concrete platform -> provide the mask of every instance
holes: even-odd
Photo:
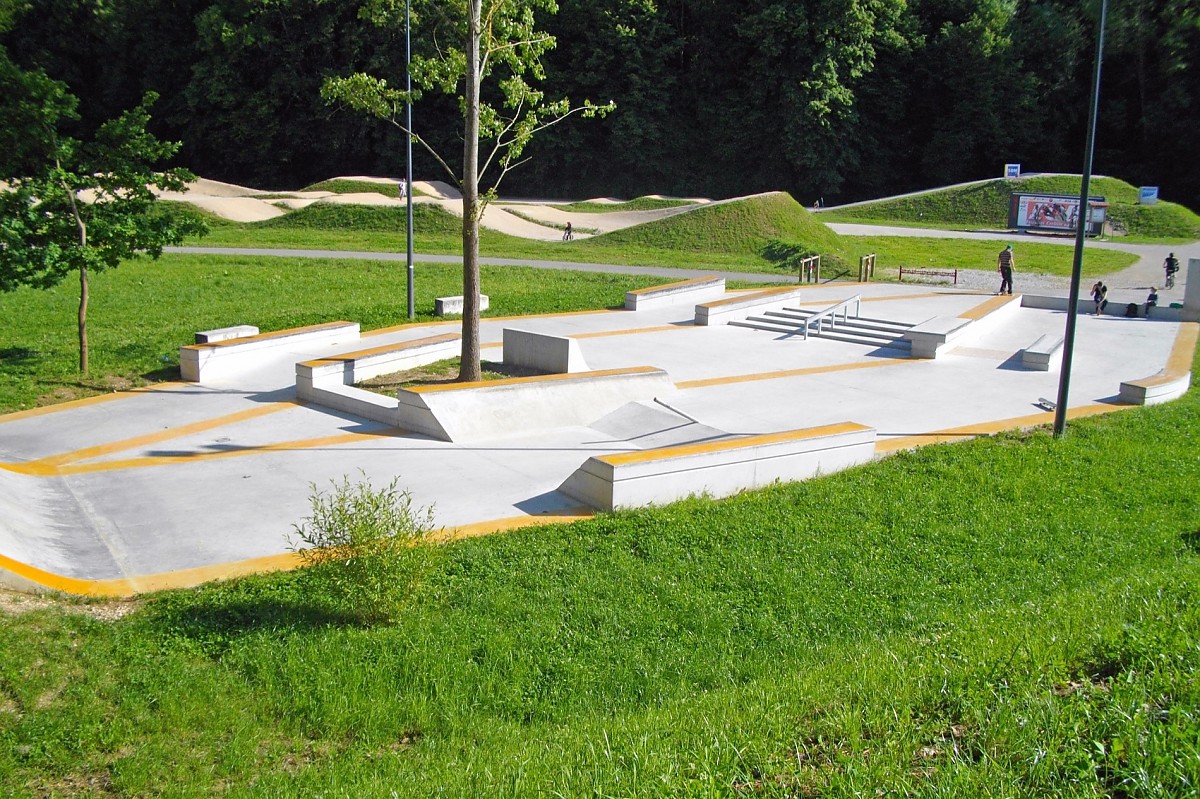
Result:
[[[379,487],[396,477],[450,534],[473,534],[591,513],[558,488],[590,458],[738,436],[759,436],[850,422],[875,430],[875,453],[1052,421],[1036,402],[1057,395],[1058,368],[1045,372],[1022,367],[1022,351],[1044,334],[1062,334],[1067,316],[1054,308],[1016,307],[965,345],[951,341],[930,360],[898,350],[728,326],[697,326],[691,305],[636,311],[612,310],[482,322],[483,358],[500,361],[503,330],[510,327],[574,339],[592,371],[648,366],[665,371],[674,389],[589,422],[565,426],[507,427],[460,444],[439,440],[296,399],[296,363],[458,331],[458,321],[364,331],[358,341],[264,350],[257,366],[198,384],[168,384],[0,417],[0,573],[13,586],[40,586],[86,594],[118,595],[292,564],[286,538],[307,513],[310,490],[363,472]],[[1081,316],[1078,325],[1069,407],[1073,416],[1121,409],[1121,383],[1143,379],[1184,361],[1197,341],[1194,321]],[[968,318],[993,295],[919,285],[831,283],[802,289],[805,303],[831,304],[861,293],[863,315],[917,325],[939,317]]]

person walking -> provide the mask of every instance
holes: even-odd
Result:
[[[565,241],[571,241],[573,238],[573,228],[571,222],[568,221],[566,224],[562,240]]]
[[[1015,260],[1011,243],[1003,250],[998,254],[998,271],[1001,276],[1001,281],[1000,290],[996,293],[1011,295],[1013,286],[1012,281],[1013,270],[1015,266]]]

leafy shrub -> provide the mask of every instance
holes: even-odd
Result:
[[[375,489],[364,476],[364,481],[353,483],[344,475],[340,482],[331,480],[332,489],[324,494],[312,483],[311,514],[294,527],[294,536],[288,543],[300,556],[317,593],[339,607],[366,620],[385,621],[395,617],[401,606],[417,589],[433,564],[435,548],[430,537],[433,527],[433,508],[415,506],[410,492],[399,488],[397,478],[382,489]]]

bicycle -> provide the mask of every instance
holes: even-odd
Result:
[[[1170,270],[1166,271],[1165,284],[1165,288],[1170,289],[1174,287],[1175,283],[1175,272]]]

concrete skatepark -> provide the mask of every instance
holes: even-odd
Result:
[[[0,581],[14,587],[121,596],[295,564],[287,537],[309,510],[309,496],[345,476],[382,486],[397,478],[449,537],[481,534],[702,494],[722,496],[769,483],[827,473],[905,448],[1049,423],[1054,416],[1040,402],[1057,396],[1067,293],[1005,297],[942,286],[835,282],[759,292],[729,291],[713,280],[672,284],[626,299],[626,309],[482,321],[483,360],[539,366],[546,376],[369,396],[349,383],[402,362],[428,362],[456,354],[458,321],[361,331],[353,320],[294,331],[235,331],[180,350],[184,381],[0,416]],[[1069,405],[1070,418],[1169,400],[1187,391],[1200,314],[1200,260],[1191,259],[1183,308],[1157,308],[1150,318],[1079,315]]]

